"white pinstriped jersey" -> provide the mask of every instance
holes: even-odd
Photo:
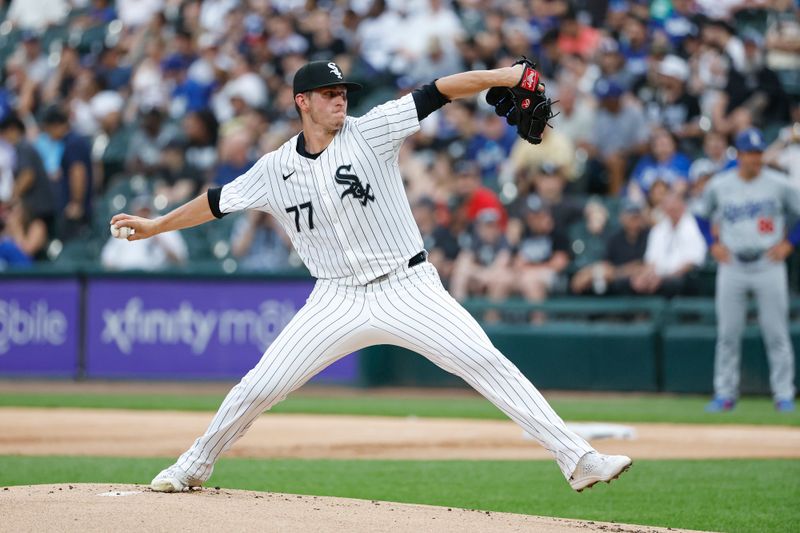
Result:
[[[225,213],[246,209],[257,209],[275,216],[289,236],[297,252],[313,276],[322,279],[335,279],[344,285],[363,285],[398,268],[423,249],[423,242],[409,205],[397,162],[398,152],[404,139],[420,129],[413,95],[379,105],[360,118],[347,117],[342,128],[323,152],[314,160],[297,153],[297,135],[285,143],[280,148],[263,156],[250,170],[222,188],[220,199],[220,212]]]

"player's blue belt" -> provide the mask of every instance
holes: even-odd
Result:
[[[763,256],[763,252],[743,252],[734,254],[736,259],[742,263],[751,263],[759,260]]]
[[[415,266],[426,261],[428,253],[424,250],[409,259],[408,263],[408,267],[410,268]]]

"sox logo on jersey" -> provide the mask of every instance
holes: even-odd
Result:
[[[368,184],[364,187],[357,175],[345,173],[344,171],[350,171],[353,165],[342,165],[336,170],[335,181],[338,183],[349,187],[341,193],[342,200],[348,194],[353,196],[356,200],[360,200],[362,205],[366,206],[368,201],[374,201],[375,197],[371,191],[371,186]]]

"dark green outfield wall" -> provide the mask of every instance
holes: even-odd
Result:
[[[706,394],[712,392],[715,325],[666,325],[661,328],[652,323],[642,324],[546,324],[538,327],[518,326],[498,326],[485,328],[495,345],[539,388],[550,389],[614,391],[657,391]],[[362,351],[361,374],[364,385],[435,386],[467,386],[462,380],[440,369],[426,359],[413,352],[393,346],[378,346]],[[757,327],[748,327],[743,343],[742,392],[746,394],[769,394],[768,370],[764,347]],[[800,367],[797,349],[800,345],[800,325],[794,324],[792,330],[796,366]],[[796,376],[795,382],[800,389],[800,379]]]

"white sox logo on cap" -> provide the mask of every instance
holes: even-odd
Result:
[[[337,65],[334,62],[330,62],[326,65],[332,70],[330,71],[340,79],[344,78],[343,77]]]

